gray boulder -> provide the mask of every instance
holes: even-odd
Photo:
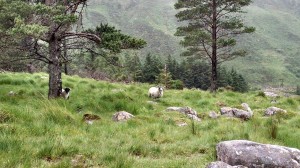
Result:
[[[247,103],[242,103],[241,105],[245,111],[249,112],[251,115],[252,117],[253,113],[253,112]]]
[[[233,117],[240,118],[246,120],[250,119],[252,117],[253,113],[248,104],[244,103],[243,102],[242,106],[245,110],[238,109],[236,108],[226,107],[222,107],[220,110],[221,115],[229,117]],[[245,111],[246,110],[248,111]]]
[[[219,117],[219,116],[215,111],[211,111],[210,113],[209,111],[209,117],[213,119],[215,119]]]
[[[273,92],[265,91],[264,94],[268,97],[278,97],[279,95]]]
[[[248,168],[243,166],[238,165],[240,166],[232,166],[224,162],[220,161],[215,161],[217,162],[213,162],[207,165],[206,168]]]
[[[186,115],[191,119],[197,121],[201,121],[201,119],[197,116],[197,112],[191,108],[189,107],[169,107],[165,110],[168,111],[177,111]]]
[[[232,141],[228,141],[220,142],[217,146],[217,157],[219,161],[222,161],[230,165],[242,165],[251,168],[300,168],[300,150],[294,148],[290,148],[276,145],[262,144],[245,140],[234,140]]]
[[[267,116],[271,116],[277,113],[285,113],[288,111],[272,106],[274,107],[270,107],[266,109],[265,114]]]
[[[235,108],[227,107],[222,107],[220,110],[221,115],[229,117],[234,117],[233,110]]]
[[[112,118],[114,122],[115,121],[117,122],[120,121],[125,121],[135,116],[125,111],[121,111],[116,113],[115,113]]]
[[[244,120],[247,120],[251,118],[252,116],[252,114],[250,112],[238,109],[235,109],[234,107],[233,112],[233,113],[236,118],[240,118]]]

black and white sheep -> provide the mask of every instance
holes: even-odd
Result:
[[[70,90],[72,89],[69,88],[64,88],[63,90],[62,88],[61,96],[65,98],[65,99],[69,99],[70,94]]]
[[[163,95],[163,88],[160,86],[156,86],[158,87],[151,87],[148,92],[148,96],[155,99],[158,98],[162,97]]]

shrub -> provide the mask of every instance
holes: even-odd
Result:
[[[218,88],[217,92],[224,92],[226,89],[223,87],[219,87],[221,88]]]
[[[174,89],[183,90],[184,86],[184,83],[180,80],[173,80],[171,81],[171,85],[170,89]]]
[[[259,91],[261,92],[258,92],[257,96],[264,97],[266,97],[265,93],[263,91]]]

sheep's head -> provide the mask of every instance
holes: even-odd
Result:
[[[70,88],[66,88],[64,89],[66,93],[69,93],[71,89]]]
[[[160,94],[163,93],[163,87],[159,86],[158,85],[158,89]]]

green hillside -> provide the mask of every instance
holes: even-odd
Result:
[[[179,55],[181,48],[179,44],[178,45],[179,39],[174,36],[176,29],[176,19],[175,17],[176,11],[173,6],[175,2],[175,0],[129,0],[100,0],[102,1],[95,0],[91,0],[88,7],[86,17],[84,21],[88,26],[95,26],[101,23],[101,22],[108,23],[115,26],[123,31],[136,37],[142,38],[146,40],[148,44],[146,48],[142,50],[142,54],[145,55],[150,52],[153,53],[158,53],[164,56],[170,55]]]
[[[248,13],[244,15],[247,24],[256,27],[256,31],[253,35],[249,35],[240,38],[240,43],[239,47],[246,49],[249,53],[247,57],[234,60],[225,64],[229,68],[233,67],[240,71],[252,85],[260,86],[271,85],[278,85],[282,79],[286,85],[294,85],[299,82],[300,74],[300,46],[300,12],[299,7],[300,2],[293,0],[255,0],[253,4],[245,9]],[[183,48],[178,44],[180,40],[174,36],[175,31],[178,24],[175,17],[176,11],[173,6],[176,0],[103,0],[100,1],[94,0],[90,2],[87,12],[85,22],[89,26],[94,26],[102,22],[108,23],[114,25],[123,31],[132,35],[146,39],[148,46],[140,52],[143,58],[148,52],[157,53],[164,57],[170,54],[178,58]]]
[[[293,6],[288,3],[282,3],[288,1],[258,1],[246,9],[247,13],[245,17],[249,25],[254,25],[256,28],[256,32],[251,36],[244,37],[240,39],[241,44],[240,47],[246,48],[250,54],[244,58],[239,58],[227,64],[227,65],[237,67],[246,77],[252,84],[265,85],[280,85],[282,78],[285,84],[295,85],[295,83],[299,82],[300,72],[300,57],[299,53],[300,49],[299,45],[300,43],[300,20],[299,18],[300,14],[295,10],[291,10]]]
[[[133,84],[111,83],[82,78],[75,76],[63,76],[63,86],[72,88],[69,100],[60,99],[52,100],[47,100],[48,81],[46,73],[31,74],[21,73],[0,73],[0,167],[133,167],[178,167],[182,168],[199,167],[204,167],[210,162],[215,160],[215,146],[219,141],[238,139],[246,139],[262,143],[268,143],[300,148],[299,136],[300,120],[299,112],[300,98],[292,98],[278,97],[276,106],[288,110],[287,114],[283,114],[271,118],[263,117],[264,109],[273,105],[270,98],[264,97],[262,93],[252,92],[246,94],[236,93],[229,91],[220,91],[214,96],[208,92],[197,90],[166,90],[164,95],[161,99],[153,101],[147,95],[147,91],[150,86],[146,84]],[[222,105],[239,108],[242,102],[247,102],[254,112],[254,117],[247,121],[223,117],[216,119],[209,119],[208,114],[211,110],[218,111]],[[171,106],[190,107],[196,110],[202,119],[201,123],[193,122],[184,115],[177,112],[166,112],[165,109]],[[132,113],[135,117],[126,122],[112,122],[112,117],[115,112],[123,110]],[[91,125],[83,121],[83,114],[97,114],[101,119],[96,121]],[[187,126],[181,127],[177,124],[187,122]]]

